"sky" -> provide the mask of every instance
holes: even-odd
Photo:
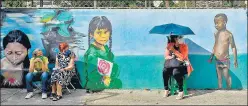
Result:
[[[159,35],[149,34],[149,31],[155,26],[163,24],[172,23],[178,24],[190,27],[194,31],[195,35],[184,36],[190,39],[197,44],[209,51],[211,51],[213,47],[214,43],[214,35],[213,35],[216,30],[214,26],[214,18],[216,14],[220,13],[224,13],[228,16],[227,28],[233,35],[239,53],[247,53],[247,14],[245,9],[111,9],[113,10],[107,9],[71,9],[70,12],[72,12],[75,23],[71,26],[77,31],[86,34],[88,33],[88,28],[90,20],[95,16],[105,16],[111,21],[113,30],[112,35],[113,51],[115,55],[162,55],[164,52],[164,48],[167,41],[165,35]],[[36,41],[43,37],[40,33],[42,28],[42,24],[38,22],[40,17],[45,14],[53,12],[53,10],[49,9],[41,9],[34,12],[35,13],[25,14],[7,14],[8,18],[6,19],[2,28],[1,29],[1,35],[5,35],[11,30],[16,29],[20,29],[25,31],[33,41],[31,42],[41,44],[41,41]],[[33,15],[33,19],[29,17],[30,14]],[[89,47],[86,45],[89,43],[84,43],[85,47]],[[84,41],[87,42],[87,37]]]

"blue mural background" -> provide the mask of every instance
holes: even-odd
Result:
[[[145,88],[158,89],[163,89],[162,74],[164,59],[164,50],[167,41],[165,36],[161,35],[153,35],[149,34],[149,30],[153,27],[157,25],[169,23],[174,23],[190,27],[194,31],[196,35],[192,36],[186,36],[186,42],[189,46],[190,57],[189,57],[194,69],[191,76],[188,79],[188,88],[198,89],[211,88],[217,88],[217,77],[215,69],[215,63],[208,63],[207,61],[214,44],[214,33],[216,30],[214,26],[214,16],[219,13],[224,13],[228,16],[227,29],[233,33],[234,38],[238,51],[238,59],[239,67],[234,69],[232,53],[230,49],[231,57],[231,65],[232,87],[236,89],[243,88],[247,89],[247,13],[246,15],[247,10],[243,9],[171,9],[167,10],[159,9],[148,10],[144,9],[141,10],[135,9],[122,10],[124,9],[104,10],[76,9],[69,9],[74,19],[74,23],[70,26],[76,31],[87,35],[89,22],[95,16],[106,16],[111,21],[113,29],[112,40],[113,45],[112,50],[115,55],[115,60],[119,66],[120,72],[120,78],[123,83],[123,89],[141,89]],[[14,29],[19,29],[26,33],[31,41],[32,47],[30,50],[29,55],[31,58],[31,52],[36,48],[40,48],[45,52],[46,52],[42,44],[41,38],[44,38],[41,34],[44,24],[40,22],[40,18],[46,14],[52,13],[56,9],[43,9],[25,10],[19,11],[15,8],[15,12],[11,11],[6,11],[6,17],[3,21],[3,26],[1,26],[1,39],[10,31]],[[81,76],[82,74],[81,69],[82,71],[83,56],[88,46],[88,37],[82,38],[85,50],[77,50],[76,54],[78,55],[77,61],[77,67]],[[225,82],[223,82],[224,86],[225,88]]]

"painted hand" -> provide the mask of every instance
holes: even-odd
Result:
[[[210,63],[212,63],[212,58],[211,58],[207,61]]]
[[[234,63],[235,68],[238,68],[238,64],[236,60]]]
[[[102,78],[104,85],[108,87],[110,84],[111,80],[110,76],[103,76],[103,80]]]

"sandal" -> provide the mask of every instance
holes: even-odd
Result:
[[[52,100],[55,101],[56,101],[62,98],[62,96],[58,95],[54,95],[56,96],[53,96]]]
[[[54,96],[52,100],[55,101],[62,99],[62,96],[58,95],[56,96]]]
[[[56,96],[57,100],[62,99],[62,96],[58,95],[57,94],[57,98]]]
[[[51,93],[50,99],[54,99],[52,98],[56,96],[56,93]]]

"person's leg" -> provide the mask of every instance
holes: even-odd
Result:
[[[52,93],[56,93],[56,83],[53,83],[52,86]]]
[[[173,75],[175,79],[176,80],[179,87],[179,92],[183,92],[183,76],[182,72],[184,71],[184,68],[174,68],[172,72]]]
[[[47,91],[47,84],[48,76],[48,72],[42,72],[41,76],[42,86],[42,93],[46,93]]]
[[[170,71],[171,73],[171,69],[164,69],[163,72],[163,77],[164,85],[164,89],[167,90],[169,89],[168,84],[169,79],[171,75]]]
[[[169,91],[168,82],[171,75],[172,69],[168,68],[164,68],[163,73],[164,89],[165,89],[164,96],[165,97],[167,97],[169,93]]]
[[[222,68],[217,66],[216,64],[217,77],[218,79],[218,89],[222,89]]]
[[[54,99],[56,96],[56,83],[52,83],[52,90],[51,94],[50,99]]]
[[[231,89],[231,83],[232,85],[231,80],[231,76],[229,74],[229,70],[226,66],[224,69],[223,67],[223,73],[226,80],[227,89]]]
[[[57,82],[56,81],[57,89],[57,94],[58,96],[62,96],[62,86]]]
[[[33,92],[32,79],[33,81],[33,73],[29,72],[25,77],[26,81],[26,86],[27,92]]]
[[[32,87],[33,76],[37,74],[33,73],[29,72],[31,73],[28,73],[25,77],[26,81],[26,85],[27,91],[28,92],[25,98],[26,99],[28,99],[32,97],[33,95],[33,85]]]
[[[52,87],[52,94],[56,94],[56,83],[58,78],[57,77],[57,71],[53,71],[51,75],[51,82],[50,80]]]
[[[50,99],[54,99],[56,96],[56,82],[57,78],[56,75],[56,71],[53,71],[51,75],[50,82],[52,87],[52,91],[51,94]]]
[[[184,76],[182,75],[185,75],[181,72],[185,71],[185,68],[181,67],[179,68],[174,68],[173,71],[173,75],[175,79],[177,82],[179,88],[179,92],[178,95],[176,99],[183,99],[184,94],[183,93],[183,78]]]

